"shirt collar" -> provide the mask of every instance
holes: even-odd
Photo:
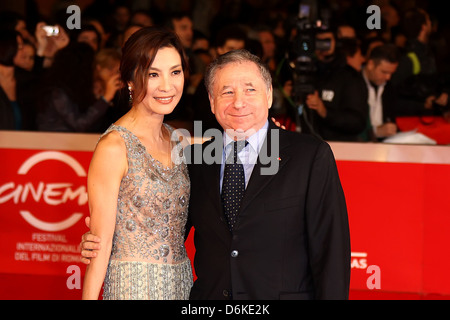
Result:
[[[367,71],[365,66],[363,66],[362,74],[365,81],[367,85],[373,87],[377,92],[377,89],[385,86],[386,84],[386,82],[380,85],[377,85],[372,82],[368,79],[368,77],[366,73]]]
[[[269,123],[267,119],[266,121],[262,128],[261,128],[247,139],[247,140],[249,144],[255,152],[259,153],[261,149],[267,134]],[[224,130],[223,138],[224,150],[232,141],[233,143],[233,139],[228,136]]]

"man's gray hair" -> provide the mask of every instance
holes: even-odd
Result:
[[[217,71],[221,69],[227,65],[231,63],[240,63],[251,62],[255,63],[259,70],[262,78],[266,84],[267,90],[269,90],[272,84],[272,78],[270,72],[265,64],[261,60],[260,58],[252,54],[248,51],[244,49],[230,51],[220,56],[217,59],[210,63],[206,70],[205,77],[205,85],[208,92],[213,97],[213,90],[214,82],[216,75]]]

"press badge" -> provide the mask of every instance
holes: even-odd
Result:
[[[331,101],[333,100],[334,96],[334,91],[330,90],[324,90],[322,91],[322,95],[321,99],[324,101],[332,102]]]

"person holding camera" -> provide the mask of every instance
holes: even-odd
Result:
[[[97,100],[94,94],[94,85],[93,81],[95,52],[90,45],[82,42],[74,42],[57,52],[53,63],[43,78],[41,97],[38,103],[39,111],[37,117],[38,130],[43,131],[72,132],[94,132],[107,111],[112,105],[112,101],[116,93],[121,87],[118,74],[112,75],[106,83],[103,95]]]
[[[70,41],[69,37],[66,31],[61,26],[57,25],[52,26],[48,25],[44,22],[39,22],[36,26],[35,34],[36,42],[36,63],[34,69],[35,72],[40,72],[44,69],[50,68],[53,63],[54,58],[56,53],[68,45]]]
[[[368,95],[367,88],[361,73],[361,68],[364,61],[359,44],[358,39],[341,39],[341,45],[338,50],[346,60],[345,66],[337,69],[320,86],[315,92],[307,95],[306,104],[309,109],[314,110],[317,115],[313,124],[317,132],[324,140],[339,141],[361,141],[359,135],[366,129],[368,121],[368,106],[367,99]]]

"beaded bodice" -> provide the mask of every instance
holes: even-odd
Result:
[[[185,160],[171,168],[166,167],[148,153],[145,147],[133,133],[121,126],[111,125],[104,135],[114,130],[119,132],[126,144],[128,163],[128,173],[121,181],[117,206],[116,224],[111,255],[111,260],[136,261],[144,261],[156,263],[178,263],[187,257],[184,245],[185,226],[187,219],[190,184]],[[182,156],[183,150],[178,140],[172,143],[172,151]],[[173,129],[165,124],[172,136]]]

